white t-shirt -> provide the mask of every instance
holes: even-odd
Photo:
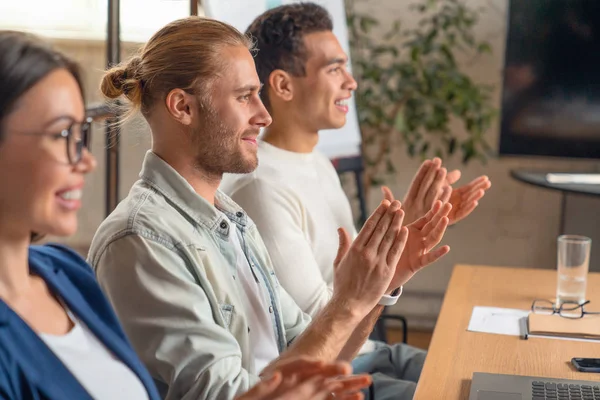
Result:
[[[278,280],[303,311],[314,317],[331,299],[333,291],[333,262],[336,256],[339,243],[337,228],[344,227],[353,238],[356,232],[349,201],[341,186],[336,170],[329,159],[317,151],[310,153],[296,153],[283,150],[259,140],[258,147],[259,166],[253,173],[241,175],[225,175],[220,188],[244,209],[256,224],[272,260]],[[374,350],[374,343],[368,342],[361,348],[361,353]]]
[[[242,248],[237,231],[232,222],[229,231],[229,240],[236,250],[237,260],[236,265],[243,291],[247,300],[246,305],[246,314],[250,330],[249,334],[251,347],[253,351],[255,367],[255,371],[259,373],[273,360],[279,356],[279,352],[273,324],[271,320],[273,311],[269,294],[262,283],[262,279],[255,276]]]
[[[149,400],[148,394],[142,383],[132,370],[112,354],[97,338],[89,329],[69,312],[69,316],[75,325],[67,334],[59,336],[42,333],[39,335],[46,344],[64,364],[79,382],[94,399],[101,400],[125,399],[132,400]]]

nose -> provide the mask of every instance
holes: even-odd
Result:
[[[97,168],[97,162],[95,158],[88,149],[84,148],[82,151],[81,160],[74,166],[77,172],[86,174],[91,172]]]
[[[357,88],[357,83],[356,81],[350,72],[351,71],[346,70],[346,79],[344,83],[344,89],[352,91],[355,91]]]
[[[259,99],[257,110],[253,117],[252,117],[250,122],[252,126],[257,126],[261,128],[264,128],[268,126],[272,123],[272,118],[263,103]]]

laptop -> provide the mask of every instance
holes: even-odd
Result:
[[[600,381],[587,381],[564,379],[555,379],[535,377],[482,373],[473,373],[469,400],[544,400],[548,399],[557,400],[568,400],[572,399],[593,400],[600,400]]]

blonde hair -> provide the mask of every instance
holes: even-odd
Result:
[[[208,97],[211,84],[223,68],[221,51],[224,47],[243,46],[251,50],[253,45],[250,39],[235,28],[225,23],[213,19],[198,17],[190,17],[173,21],[155,33],[139,52],[128,60],[108,70],[103,77],[100,90],[107,99],[125,97],[125,119],[140,110],[145,116],[156,102],[164,99],[171,90],[179,88],[191,94]]]

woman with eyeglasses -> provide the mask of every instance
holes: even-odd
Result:
[[[0,399],[159,399],[152,380],[131,348],[111,308],[96,283],[93,273],[82,258],[67,248],[59,245],[31,246],[31,239],[39,235],[69,236],[75,233],[85,176],[96,168],[96,161],[88,150],[90,123],[86,120],[80,75],[77,65],[33,36],[17,32],[0,31],[0,202]]]
[[[160,399],[152,379],[132,349],[111,307],[97,284],[92,271],[83,258],[62,245],[31,246],[31,241],[39,235],[69,236],[75,233],[85,176],[96,168],[96,161],[89,151],[90,121],[85,118],[82,83],[77,65],[42,41],[28,34],[0,30],[0,187],[0,344],[0,399],[122,399],[131,400]],[[352,392],[368,385],[369,377],[338,378],[351,373],[347,364],[325,364],[317,361],[298,359],[290,362],[242,396],[238,400],[286,399],[327,399],[332,391],[347,388],[351,393],[337,398],[354,399],[362,397]]]

